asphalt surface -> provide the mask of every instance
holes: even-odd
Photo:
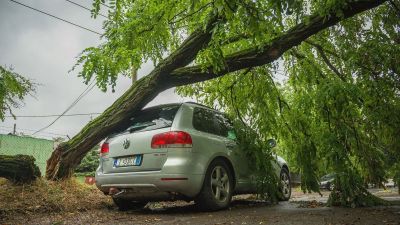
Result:
[[[294,192],[292,199],[288,202],[281,202],[277,206],[264,201],[255,200],[250,196],[236,196],[229,209],[215,212],[202,212],[192,203],[180,202],[173,202],[151,203],[143,209],[123,212],[119,211],[113,206],[106,206],[102,209],[83,212],[28,215],[12,218],[4,224],[154,224],[158,225],[169,224],[219,224],[238,224],[242,225],[249,224],[270,224],[283,225],[300,224],[315,225],[319,224],[334,225],[351,225],[355,224],[364,225],[400,225],[400,206],[380,207],[351,208],[325,207],[323,202],[326,202],[329,192],[322,192],[323,196],[316,194],[304,194],[300,192]],[[377,190],[372,190],[372,192],[381,197],[392,200],[400,201],[400,195],[395,191]]]

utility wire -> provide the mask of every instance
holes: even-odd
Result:
[[[91,12],[93,11],[91,9],[80,4],[73,1],[67,0],[66,1],[68,2],[84,9]],[[108,17],[100,13],[97,14],[105,18],[106,18]]]
[[[43,131],[39,133],[43,133],[53,135],[63,136],[67,136],[66,134],[62,134],[50,132]],[[5,126],[0,126],[0,129],[8,131],[8,129],[13,129],[13,127]],[[35,131],[35,130],[23,128],[17,128],[17,130],[28,131]]]
[[[110,9],[114,9],[108,5],[104,4],[105,3],[100,2],[100,4]]]
[[[80,116],[95,115],[102,114],[100,113],[76,113],[74,114],[57,115],[53,114],[54,115],[26,115],[16,116],[15,117],[20,118],[43,118],[52,117],[56,117],[60,116],[65,117]],[[15,116],[5,116],[6,117],[13,117]]]
[[[14,0],[9,0],[12,2],[20,5],[33,10],[41,13],[54,18],[62,21],[69,24],[80,28],[96,34],[101,35],[103,35],[100,33],[90,29],[77,24],[61,18],[56,16],[43,11],[32,7],[19,2]]]
[[[63,116],[73,107],[85,96],[95,87],[94,79],[87,87],[77,98],[66,110],[53,121],[48,125],[38,130],[31,135],[34,135],[46,129],[52,125]]]
[[[101,3],[100,4],[110,9],[114,9],[113,8],[105,4]]]

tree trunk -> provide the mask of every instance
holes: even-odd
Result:
[[[3,177],[17,184],[31,183],[32,181],[36,180],[36,178],[41,176],[39,168],[35,164],[35,159],[33,156],[25,155],[16,155],[12,156],[6,155],[0,155],[0,177]]]
[[[212,68],[205,69],[198,66],[184,67],[194,59],[199,51],[208,44],[211,38],[211,31],[215,23],[222,20],[214,17],[209,21],[205,29],[200,29],[192,33],[177,50],[159,64],[150,74],[139,80],[123,95],[111,106],[103,113],[94,120],[85,126],[80,132],[69,141],[60,145],[53,153],[47,162],[46,178],[54,180],[63,179],[71,176],[72,169],[76,167],[87,152],[107,136],[111,133],[128,127],[130,118],[133,113],[141,109],[162,91],[171,87],[179,86],[194,83],[211,79],[239,70],[246,68],[264,65],[273,61],[280,57],[283,53],[305,40],[312,35],[358,13],[375,7],[386,1],[384,0],[363,0],[355,2],[350,1],[347,6],[343,11],[343,17],[338,17],[335,11],[324,17],[318,15],[310,16],[309,22],[299,24],[260,48],[250,48],[225,57],[226,67],[220,71],[214,72]]]

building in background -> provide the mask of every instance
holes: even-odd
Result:
[[[58,143],[58,142],[51,140],[37,138],[26,136],[20,136],[9,134],[8,135],[4,134],[0,134],[0,155],[14,155],[18,154],[31,155],[36,159],[35,163],[39,168],[43,177],[45,173],[46,169],[46,161],[50,156],[53,150]]]

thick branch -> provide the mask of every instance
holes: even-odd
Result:
[[[336,16],[336,11],[331,14],[323,17],[318,15],[311,16],[308,23],[303,22],[297,25],[280,36],[275,38],[269,43],[259,48],[251,48],[226,56],[225,59],[227,65],[223,70],[216,72],[213,71],[211,67],[205,70],[202,69],[201,66],[195,66],[176,69],[170,74],[171,78],[169,81],[170,86],[178,86],[190,84],[207,80],[222,76],[230,72],[232,72],[246,68],[260,66],[274,61],[280,57],[284,53],[293,47],[298,45],[312,35],[317,33],[322,30],[332,26],[344,19],[349,18],[357,14],[380,5],[387,0],[363,0],[349,3],[347,8],[343,10],[343,17]]]
[[[177,68],[184,66],[193,61],[199,51],[205,47],[211,39],[212,34],[211,31],[215,24],[220,19],[216,16],[212,16],[204,28],[202,27],[192,33],[181,45],[177,50],[161,62],[157,66],[149,75],[139,80],[112,105],[104,113],[88,124],[75,136],[67,142],[59,146],[52,154],[47,163],[46,178],[55,180],[65,178],[70,176],[73,168],[77,165],[88,151],[111,133],[129,126],[129,119],[134,112],[141,109],[149,102],[156,97],[158,93],[166,89],[165,82],[165,76]]]

